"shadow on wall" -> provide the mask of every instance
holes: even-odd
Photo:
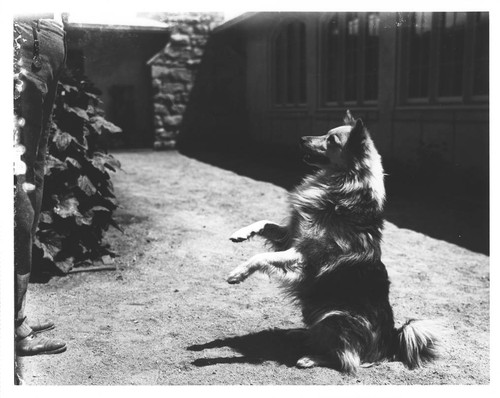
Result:
[[[245,95],[246,81],[246,57],[244,41],[241,31],[236,30],[230,35],[219,35],[215,33],[208,37],[200,63],[197,68],[195,81],[189,95],[189,99],[184,114],[177,144],[180,149],[188,149],[192,147],[220,147],[233,146],[243,142],[248,135],[248,118]],[[216,143],[213,137],[217,137]]]

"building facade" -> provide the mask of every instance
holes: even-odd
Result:
[[[70,18],[66,24],[68,56],[66,65],[71,69],[79,69],[102,93],[101,98],[107,119],[122,128],[123,132],[113,136],[112,146],[137,148],[153,146],[153,96],[151,84],[151,73],[147,61],[168,42],[171,33],[167,25],[153,20],[134,19],[125,21],[113,20],[109,23],[92,23],[84,21],[75,21]]]
[[[186,123],[184,133],[187,140],[208,138],[228,141],[249,140],[296,148],[299,136],[323,134],[340,123],[347,108],[356,117],[362,117],[369,128],[377,146],[387,161],[411,167],[431,167],[470,173],[488,178],[489,119],[489,16],[487,12],[440,12],[274,13],[246,13],[214,30],[205,55],[205,73],[200,70],[197,82],[198,90],[192,101],[192,113],[203,126],[193,118]]]

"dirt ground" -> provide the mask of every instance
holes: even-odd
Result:
[[[232,244],[228,238],[236,229],[259,219],[281,220],[286,214],[286,190],[274,184],[255,180],[174,152],[135,151],[115,153],[125,169],[113,177],[116,193],[122,206],[115,216],[126,232],[110,230],[106,238],[117,253],[116,271],[84,272],[53,278],[47,283],[37,283],[30,286],[27,313],[54,320],[58,327],[46,334],[66,340],[69,349],[61,355],[21,358],[22,376],[26,385],[325,385],[358,384],[369,385],[490,384],[489,311],[489,256],[387,222],[384,236],[383,257],[392,282],[391,299],[398,324],[411,317],[442,320],[448,326],[447,350],[443,358],[422,369],[408,370],[400,362],[388,362],[360,370],[356,376],[343,375],[329,368],[298,369],[293,366],[303,348],[284,332],[301,326],[300,312],[281,295],[276,282],[257,274],[241,285],[228,285],[224,279],[234,266],[250,256],[265,249],[261,241]]]

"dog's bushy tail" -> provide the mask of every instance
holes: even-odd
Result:
[[[420,367],[429,362],[438,358],[442,353],[443,346],[442,342],[442,338],[444,331],[443,325],[437,321],[419,320],[410,319],[402,326],[395,330],[395,355],[396,359],[404,363],[410,369]]]

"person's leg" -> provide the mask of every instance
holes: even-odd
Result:
[[[58,78],[65,59],[64,31],[49,21],[33,24],[18,24],[24,41],[21,47],[22,72],[21,77],[24,88],[15,105],[18,116],[24,119],[25,123],[20,130],[20,144],[26,148],[22,158],[26,165],[26,176],[17,176],[15,199],[15,261],[16,305],[15,314],[16,350],[19,355],[29,355],[60,352],[66,349],[64,342],[47,339],[34,334],[27,321],[24,310],[31,268],[33,238],[36,232],[43,193],[44,164],[49,130],[49,123],[56,92]]]
[[[35,190],[33,171],[38,143],[42,130],[44,92],[33,80],[23,77],[22,79],[24,89],[16,105],[18,116],[23,118],[25,122],[19,134],[19,144],[23,146],[25,150],[22,159],[26,165],[26,174],[17,176],[16,181],[14,203],[14,238],[15,248],[14,252],[15,268],[15,290],[16,298],[15,319],[16,335],[18,339],[26,338],[32,332],[26,321],[24,311],[31,269],[34,217],[33,196],[29,194]]]
[[[44,185],[45,162],[47,153],[48,139],[52,117],[52,113],[57,91],[58,76],[54,76],[51,82],[47,82],[47,93],[43,101],[42,118],[42,133],[39,141],[33,166],[33,180],[35,187],[33,191],[29,194],[33,205],[34,213],[33,221],[32,236],[34,237],[36,233],[39,221],[42,205]],[[53,322],[45,320],[42,321],[35,317],[28,317],[28,325],[34,332],[39,333],[53,329],[55,325]],[[39,33],[40,38],[43,42],[43,33]],[[55,64],[51,69],[57,68]]]
[[[35,216],[36,190],[33,175],[29,171],[26,176],[18,176],[15,189],[14,239],[15,245],[15,319],[16,351],[18,355],[31,355],[63,352],[66,348],[64,342],[48,339],[34,334],[25,316],[25,306],[31,269],[33,236],[36,231],[35,225]],[[29,108],[31,117],[27,118],[22,135],[22,142],[26,149],[24,160],[27,165],[27,171],[32,170],[33,144],[36,139],[39,126],[37,115],[36,99],[41,97],[31,89],[31,84],[27,82],[24,94],[30,94],[30,106],[25,109]]]

